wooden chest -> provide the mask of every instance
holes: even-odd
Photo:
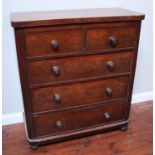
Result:
[[[56,142],[88,135],[115,129],[119,129],[126,130],[128,125],[130,108],[133,84],[136,65],[136,61],[140,31],[141,21],[145,15],[119,8],[114,8],[110,9],[106,9],[97,9],[41,12],[17,13],[12,13],[11,18],[13,28],[14,26],[19,67],[24,104],[26,125],[27,133],[27,137],[32,149],[36,149],[39,145]]]

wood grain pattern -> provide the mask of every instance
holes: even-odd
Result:
[[[24,110],[26,114],[25,117],[26,121],[30,123],[27,123],[27,131],[30,138],[31,136],[31,139],[34,135],[34,130],[32,120],[32,114],[31,116],[32,110],[31,112],[32,108],[30,94],[27,76],[26,67],[27,69],[26,65],[27,61],[25,61],[24,56],[25,46],[23,30],[19,29],[16,29],[15,32],[16,47],[17,49],[18,63],[20,76],[22,89],[22,93],[24,102]]]
[[[101,23],[95,24],[97,23],[85,24],[75,25],[55,26],[39,27],[23,29],[25,35],[26,47],[26,52],[27,60],[39,60],[44,59],[57,58],[82,55],[81,56],[88,54],[103,53],[116,52],[134,50],[136,37],[136,30],[139,26],[139,21],[134,21],[136,22],[121,22],[105,23]],[[88,43],[88,31],[99,30],[103,33],[99,37],[94,40],[93,39],[96,34],[91,33],[91,41],[90,39]],[[97,49],[92,49],[88,51],[87,48],[89,42],[89,44],[95,42],[95,44],[100,44],[101,47]],[[59,46],[58,50],[53,50],[50,43],[52,40],[56,40]],[[115,47],[111,46],[109,39],[109,38],[112,37],[117,37],[117,44]],[[122,29],[127,31],[123,33],[119,32],[121,31],[115,32],[113,30],[113,29],[116,31]],[[128,28],[132,33],[129,34],[130,37],[126,36],[127,33],[128,35]],[[75,31],[77,35],[72,35],[73,30],[74,31]],[[121,40],[124,36],[126,40],[126,41]],[[108,33],[106,33],[106,30],[108,30]],[[65,33],[65,36],[61,34]],[[99,42],[95,41],[97,39]],[[66,46],[67,43],[69,47]],[[68,32],[70,33],[66,33],[66,31]],[[76,41],[76,45],[74,44]],[[77,49],[81,49],[80,51]],[[43,36],[46,35],[46,37]],[[132,47],[127,47],[130,46]],[[70,50],[72,49],[73,51]]]
[[[133,104],[131,107],[131,112],[130,119],[129,128],[127,132],[122,132],[117,130],[112,132],[102,133],[91,136],[59,143],[45,146],[41,147],[35,151],[30,150],[25,136],[23,123],[13,125],[3,126],[2,133],[2,149],[3,155],[17,155],[55,155],[104,155],[102,154],[111,155],[115,155],[113,154],[120,155],[152,155],[153,153],[153,109],[152,111],[153,105],[151,100],[146,102],[137,104]]]
[[[79,53],[82,51],[83,43],[83,35],[82,30],[77,29],[69,30],[64,30],[63,28],[60,30],[47,31],[49,30],[47,28],[46,31],[39,32],[35,32],[27,33],[25,38],[26,42],[26,48],[27,56],[29,57],[40,56],[44,56],[49,55],[56,56],[73,53]],[[54,40],[58,42],[58,49],[56,50],[52,49],[51,41],[53,41]]]
[[[124,119],[125,114],[126,104],[125,102],[121,102],[119,103],[110,104],[104,105],[100,105],[92,107],[81,108],[60,112],[51,113],[34,117],[35,128],[36,132],[36,137],[41,136],[46,136],[51,134],[51,135],[68,132],[73,132],[76,130],[83,130],[94,126],[98,126],[111,123],[117,121],[117,122]],[[60,121],[62,122],[62,126],[60,129],[56,127],[56,121]],[[109,120],[106,120],[104,117],[105,112],[106,114],[107,112],[110,116]],[[117,111],[116,109],[117,107]]]
[[[88,29],[86,33],[86,51],[97,51],[113,49],[119,48],[130,48],[134,47],[135,39],[135,28],[134,26],[130,27],[111,27],[113,28],[109,27],[111,26],[104,28],[104,24],[103,27],[97,28]],[[116,44],[114,47],[110,41],[110,37],[112,37],[116,38]]]
[[[79,83],[68,85],[51,87],[36,89],[31,90],[32,101],[33,111],[35,113],[39,112],[43,112],[51,110],[58,110],[67,109],[71,107],[77,106],[90,105],[96,103],[100,103],[100,102],[116,100],[123,99],[127,98],[128,92],[129,75],[124,77],[114,78],[110,79],[95,81],[91,82]],[[54,100],[54,95],[58,93],[61,98],[61,102],[57,104]],[[111,87],[112,91],[112,95],[110,96],[109,97],[106,93],[106,89]]]
[[[59,59],[52,60],[32,61],[28,63],[28,76],[30,85],[32,86],[51,83],[60,83],[64,81],[77,80],[88,78],[98,77],[102,76],[103,77],[109,75],[113,75],[130,72],[132,67],[132,60],[134,52],[124,52],[120,53],[114,53],[103,55],[97,55],[81,57],[73,57],[69,59]],[[59,76],[55,76],[52,72],[52,67],[57,65],[60,69],[61,73]],[[115,65],[113,70],[109,70],[107,66],[107,61],[112,61]]]

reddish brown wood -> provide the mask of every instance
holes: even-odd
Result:
[[[130,91],[129,92],[129,99],[128,108],[126,109],[130,109],[131,105],[130,102],[131,104],[132,96],[133,88],[135,73],[136,68],[137,58],[138,52],[135,52],[134,54],[133,63],[134,61],[133,68],[131,74],[129,86]],[[136,28],[136,32],[137,36],[136,39],[136,43],[135,50],[138,51],[139,42],[140,34],[141,27],[141,23],[138,24],[140,25]],[[130,111],[127,111],[126,116],[127,119],[129,116]]]
[[[134,47],[135,37],[136,33],[135,32],[135,26],[130,27],[124,26],[126,27],[114,27],[113,25],[112,29],[110,26],[105,28],[99,27],[101,28],[95,28],[89,29],[87,30],[86,43],[86,50],[89,51],[93,51],[106,50],[120,48],[130,48]],[[105,25],[102,26],[105,27]]]
[[[89,51],[105,51],[113,49],[113,50],[129,48],[134,48],[136,27],[138,26],[138,23],[127,23],[124,22],[120,23],[112,23],[90,25],[76,26],[64,26],[63,28],[59,27],[49,27],[30,28],[25,30],[26,36],[25,35],[26,45],[26,49],[27,57],[31,58],[46,57],[58,57],[68,55],[78,54],[83,53],[83,48]],[[111,45],[110,38],[114,36],[117,40],[117,45],[113,46]],[[58,45],[58,49],[53,49],[51,43],[51,41],[56,41]],[[83,28],[85,32],[86,30],[86,42],[84,45],[83,31],[82,33]]]
[[[125,76],[127,77],[114,78],[105,80],[101,80],[92,82],[88,82],[75,84],[61,86],[51,87],[36,89],[31,90],[31,91],[33,110],[34,113],[52,110],[61,110],[65,108],[68,108],[76,106],[89,105],[106,101],[110,101],[118,99],[123,99],[127,98],[129,76]],[[55,94],[59,94],[61,98],[61,102],[57,104],[54,100],[54,96]],[[112,95],[110,96],[109,97],[106,93],[106,89],[111,87],[112,91]]]
[[[37,155],[47,155],[51,154],[62,155],[74,155],[78,154],[85,155],[103,155],[103,153],[107,155],[111,155],[115,154],[120,155],[152,155],[153,153],[153,109],[153,105],[151,100],[146,102],[137,104],[133,104],[131,107],[131,111],[129,127],[128,131],[124,132],[116,131],[98,134],[91,136],[74,140],[64,142],[45,146],[38,149],[39,150],[33,151],[30,149],[25,136],[23,123],[19,124],[3,126],[2,133],[2,149],[3,155]]]
[[[130,109],[133,84],[136,65],[136,61],[140,32],[141,21],[145,15],[131,12],[127,10],[115,8],[117,9],[104,9],[84,10],[64,12],[45,12],[41,14],[37,12],[32,14],[26,13],[13,14],[12,24],[15,28],[15,34],[21,82],[23,94],[25,114],[28,133],[28,139],[33,149],[40,145],[52,142],[56,142],[88,135],[110,130],[122,128],[128,126],[128,121]],[[101,115],[108,120],[107,124],[101,123]],[[52,127],[53,121],[55,121],[57,128]],[[57,134],[62,129],[64,133]],[[114,114],[111,118],[109,113]],[[63,121],[61,123],[60,117]],[[77,131],[71,132],[75,129]],[[50,134],[53,136],[46,136]]]
[[[144,19],[144,14],[127,10],[122,8],[99,8],[95,9],[81,9],[77,10],[55,11],[26,12],[16,13],[12,13],[11,18],[12,25],[15,27],[29,27],[38,26],[57,25],[68,24],[87,23],[98,22],[98,23],[102,22],[121,21],[135,21]]]
[[[28,63],[28,72],[29,82],[31,86],[33,86],[45,84],[49,84],[56,83],[54,82],[60,83],[64,81],[76,80],[88,78],[99,77],[110,76],[123,73],[127,73],[131,71],[133,55],[135,53],[131,52],[123,52],[121,53],[117,53],[102,55],[97,55],[81,57],[73,57],[69,59],[58,59],[52,60],[32,61]],[[58,66],[60,69],[61,74],[57,76],[56,77],[52,71],[53,66]],[[110,70],[107,65],[108,61],[112,61],[115,65],[113,70]]]
[[[55,58],[72,56],[85,54],[96,53],[102,53],[118,51],[129,50],[133,50],[135,46],[135,39],[136,29],[139,25],[139,22],[117,22],[113,23],[105,23],[103,24],[99,23],[97,24],[71,25],[60,27],[52,27],[50,26],[46,27],[42,27],[30,28],[24,29],[26,44],[26,51],[27,59],[30,60],[34,60],[50,58]],[[111,45],[110,40],[111,37],[115,37],[117,41],[117,45],[113,46]],[[53,49],[51,45],[51,41],[53,41],[57,42],[59,46],[57,49]],[[89,50],[89,46],[94,46],[94,48]],[[93,32],[97,30],[102,32],[100,33]],[[95,35],[97,35],[97,38],[95,38]],[[120,32],[121,29],[121,34]]]
[[[64,30],[62,27],[61,30],[51,30],[45,29],[44,31],[38,32],[30,32],[26,34],[26,46],[27,56],[29,57],[40,56],[44,56],[48,55],[57,56],[72,53],[80,53],[82,49],[82,42],[83,44],[82,38],[83,40],[82,34],[82,30],[77,29],[69,30]],[[57,41],[58,45],[58,48],[56,49],[52,48],[52,41]]]
[[[79,109],[74,109],[69,111],[59,112],[55,112],[48,114],[37,116],[34,119],[36,134],[37,137],[40,136],[52,135],[60,133],[65,133],[69,131],[71,131],[73,132],[77,130],[83,129],[83,130],[88,128],[102,125],[111,123],[117,121],[117,122],[124,119],[125,108],[126,104],[125,102],[120,102],[122,103],[118,103],[103,105],[101,104],[97,106],[87,107]],[[57,127],[56,124],[57,121],[61,121],[62,125],[61,129]],[[108,113],[110,116],[109,120],[106,119],[104,115],[106,113]],[[117,107],[117,111],[116,109]]]
[[[32,106],[31,101],[29,88],[28,83],[26,68],[26,63],[27,63],[24,58],[25,45],[24,40],[24,35],[22,30],[20,29],[16,29],[15,32],[16,46],[17,50],[18,62],[20,76],[22,89],[23,99],[24,103],[25,117],[26,121],[30,123],[27,123],[27,131],[30,138],[32,138],[34,135],[34,130],[32,120],[32,113],[31,109],[32,111]]]

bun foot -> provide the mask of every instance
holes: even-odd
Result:
[[[123,131],[127,131],[128,130],[128,126],[127,125],[123,125],[125,126],[122,126],[120,130]]]
[[[30,148],[33,150],[37,150],[38,149],[38,145],[30,145]]]

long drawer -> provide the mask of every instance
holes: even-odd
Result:
[[[123,120],[125,116],[126,107],[127,103],[125,102],[119,102],[121,103],[107,104],[103,105],[101,104],[95,107],[86,107],[86,108],[70,110],[62,112],[55,112],[39,116],[34,117],[34,121],[36,133],[36,137],[48,135],[52,135],[61,133],[65,132],[69,132],[77,130],[86,129],[86,128],[98,126],[107,124],[118,121]]]
[[[34,113],[47,111],[52,110],[60,110],[65,108],[79,106],[84,105],[88,105],[96,103],[98,103],[106,101],[111,101],[117,99],[122,99],[127,97],[128,90],[129,76],[123,76],[125,77],[114,78],[102,80],[79,83],[67,85],[63,85],[52,87],[41,88],[37,89],[33,89],[31,90],[31,94],[33,110]]]
[[[30,61],[28,64],[28,71],[29,83],[34,86],[37,85],[59,83],[69,81],[79,80],[83,79],[100,77],[105,76],[114,75],[123,73],[127,73],[131,71],[131,69],[133,61],[133,56],[134,52],[118,52],[120,53],[116,53],[97,55],[78,57],[73,57],[69,59],[60,59],[50,60],[34,61]]]

